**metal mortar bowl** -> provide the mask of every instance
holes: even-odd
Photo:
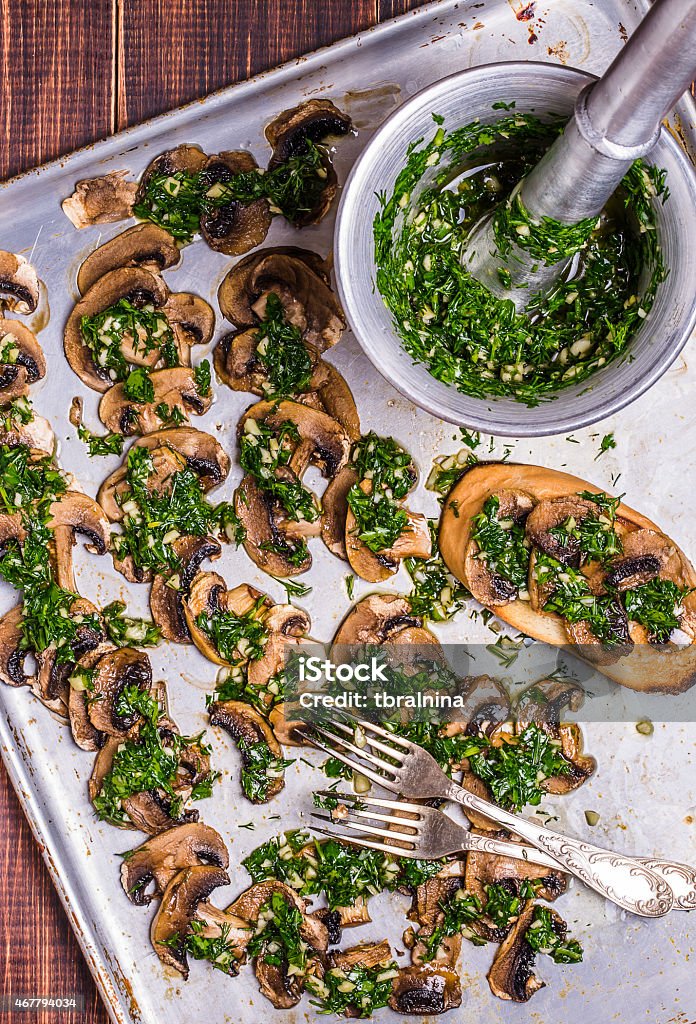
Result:
[[[655,383],[679,354],[696,324],[696,173],[686,154],[665,127],[648,161],[666,170],[670,195],[665,203],[656,203],[659,240],[669,275],[659,287],[653,307],[630,342],[627,353],[578,384],[567,387],[533,409],[510,397],[473,398],[433,378],[423,364],[415,364],[405,349],[375,283],[373,220],[379,209],[377,193],[392,194],[396,177],[405,164],[407,147],[417,139],[431,140],[436,130],[432,114],[442,115],[448,132],[479,119],[492,124],[507,112],[491,108],[498,101],[516,101],[515,112],[571,116],[577,94],[593,77],[574,69],[543,63],[496,63],[471,69],[434,83],[400,107],[375,134],[355,165],[345,187],[337,218],[335,252],[339,293],[351,326],[363,349],[380,373],[408,398],[437,417],[487,433],[512,437],[538,436],[568,432],[590,424],[627,406]]]

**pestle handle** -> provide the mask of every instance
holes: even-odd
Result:
[[[696,76],[696,0],[656,0],[654,5],[601,79],[589,85],[578,97],[574,115],[563,133],[523,182],[520,197],[533,218],[547,216],[568,224],[598,215],[634,160],[648,153],[657,140],[663,118]]]

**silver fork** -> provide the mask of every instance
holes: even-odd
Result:
[[[631,913],[646,917],[659,917],[669,912],[675,902],[672,890],[666,880],[639,860],[612,852],[575,838],[566,836],[507,811],[469,792],[449,778],[429,753],[414,743],[389,732],[376,724],[345,714],[345,718],[353,723],[352,727],[333,718],[324,718],[334,732],[314,723],[298,730],[309,741],[377,784],[405,798],[440,798],[455,801],[464,808],[485,816],[518,835],[555,860],[558,865],[606,898]],[[360,730],[360,747],[355,743],[356,729]]]
[[[316,832],[388,854],[428,860],[438,860],[451,854],[471,851],[516,859],[558,871],[563,869],[557,860],[530,845],[477,834],[458,824],[441,810],[425,805],[364,796],[336,790],[319,791],[318,796],[337,800],[345,809],[338,817],[314,812],[312,817],[327,824],[327,828],[312,826]],[[671,887],[674,895],[673,909],[690,910],[696,906],[696,889],[693,882],[694,871],[686,865],[643,858],[637,859],[663,877]],[[379,809],[375,812],[368,809],[372,807]]]

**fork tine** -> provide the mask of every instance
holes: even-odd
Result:
[[[348,717],[352,719],[364,729],[368,729],[373,731],[380,736],[403,748],[404,754],[409,753],[413,745],[410,741],[387,730],[366,719],[360,719],[351,712],[346,710],[343,713]]]
[[[368,735],[365,736],[366,743],[383,753],[394,758],[402,766],[406,753],[393,747],[388,746]],[[354,730],[350,728],[338,720],[327,716],[326,720],[330,722],[332,728],[336,728],[347,735],[354,737]],[[357,726],[362,728],[362,724],[359,720],[354,719]]]
[[[333,797],[354,802],[363,803],[394,810],[414,813],[418,813],[423,817],[432,809],[425,805],[411,803],[400,800],[390,800],[382,798],[364,796],[361,794],[347,793],[337,789],[335,790],[324,790],[316,792],[318,796],[333,798]]]
[[[369,763],[382,770],[391,774],[395,780],[398,767],[385,761],[362,748],[359,747],[350,741],[342,738],[317,725],[312,725],[312,730],[316,732],[325,739],[332,740],[339,743],[357,757],[366,759]]]
[[[352,836],[346,836],[337,831],[332,831],[315,826],[312,826],[313,830],[318,833],[336,839],[343,841],[355,846],[363,847],[398,856],[403,856],[413,858],[418,858],[420,853],[414,848],[413,850],[394,846],[386,843],[373,841]]]
[[[388,823],[402,824],[415,830],[416,833],[420,832],[422,819],[410,818],[401,817],[393,814],[385,814],[373,811],[347,807],[348,815],[353,817],[371,820],[377,820]],[[395,833],[401,830],[395,829]],[[342,821],[347,819],[341,818]]]
[[[313,735],[298,727],[295,732],[310,743],[324,751],[332,757],[335,757],[352,770],[358,772],[377,784],[395,793],[399,793],[401,787],[393,781],[365,766],[357,764],[336,748],[327,746]]]
[[[408,833],[403,833],[397,830],[389,830],[354,822],[349,819],[341,819],[340,825],[351,830],[373,836],[378,836],[392,839],[392,840],[409,842],[415,845],[419,838],[418,834]],[[329,823],[333,823],[333,819],[329,816],[320,814],[315,812],[312,817]]]

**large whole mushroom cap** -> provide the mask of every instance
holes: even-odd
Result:
[[[71,368],[88,387],[99,392],[106,392],[114,384],[107,370],[97,365],[88,346],[85,342],[81,330],[82,318],[95,316],[123,299],[127,299],[137,306],[150,303],[156,308],[164,307],[170,292],[162,279],[141,267],[122,267],[109,272],[95,282],[75,305],[67,321],[64,333],[64,351]]]
[[[124,267],[141,267],[153,273],[160,273],[164,270],[176,266],[180,260],[180,251],[173,237],[163,228],[153,223],[146,222],[132,226],[96,248],[83,262],[78,272],[77,285],[82,296],[104,275],[116,269]]]
[[[24,256],[12,253],[4,250],[0,250],[0,308],[4,303],[19,314],[29,314],[36,310],[39,300],[39,282],[35,269]]]
[[[233,200],[202,214],[200,221],[201,234],[211,248],[232,256],[242,255],[263,242],[271,225],[272,217],[267,199],[261,198],[247,204]],[[220,187],[237,175],[256,171],[258,166],[253,156],[245,151],[224,151],[217,155],[209,157],[201,176],[207,187],[207,195],[215,197]]]

